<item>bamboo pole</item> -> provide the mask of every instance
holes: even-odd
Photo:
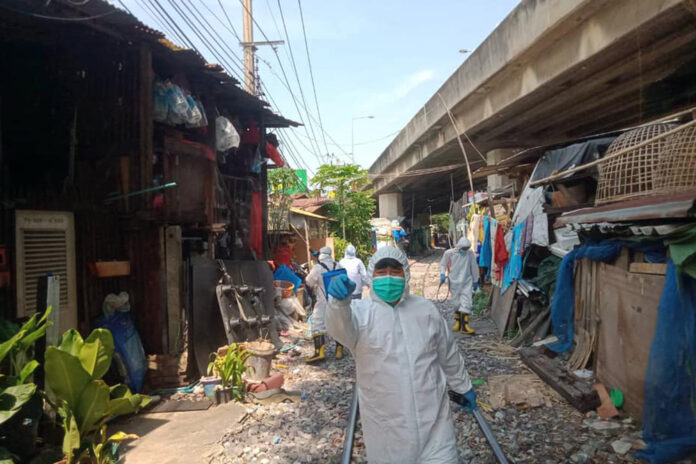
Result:
[[[610,155],[568,170],[560,172],[536,181],[530,182],[530,187],[535,187],[567,176],[574,173],[582,171],[631,152],[637,149],[648,145],[654,142],[679,132],[680,131],[696,125],[696,119],[668,131],[664,132],[637,144],[618,151]]]
[[[437,92],[438,97],[439,97],[441,102],[447,113],[451,123],[453,126],[457,140],[465,160],[470,184],[470,188],[472,192],[474,191],[472,171],[469,162],[463,143],[460,136],[460,132],[454,119],[442,96]]]

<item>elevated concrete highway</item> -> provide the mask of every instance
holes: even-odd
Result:
[[[386,217],[409,213],[413,203],[417,215],[431,205],[433,212],[447,210],[452,190],[456,199],[469,187],[466,168],[454,169],[451,185],[449,172],[430,172],[421,170],[464,163],[456,137],[461,137],[473,168],[497,162],[520,149],[563,142],[644,122],[696,104],[696,0],[523,0],[423,106],[370,167],[375,195],[379,197],[380,215]],[[507,180],[492,175],[488,181],[494,188]],[[452,113],[460,132],[455,131],[447,115],[447,107]],[[483,155],[478,155],[468,138]],[[479,180],[485,189],[486,177]]]

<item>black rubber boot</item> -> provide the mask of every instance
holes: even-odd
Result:
[[[313,356],[307,359],[306,363],[311,364],[318,363],[325,360],[325,334],[317,334],[313,336],[315,348],[315,351]]]

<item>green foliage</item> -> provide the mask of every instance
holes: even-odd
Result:
[[[294,170],[288,167],[282,167],[280,168],[272,169],[268,171],[268,183],[269,195],[271,198],[282,195],[289,195],[289,192],[300,190],[307,186],[301,185],[301,182]]]
[[[363,259],[371,255],[372,249],[370,220],[375,212],[376,206],[370,190],[359,190],[369,184],[368,171],[355,164],[349,164],[340,166],[328,165],[321,165],[312,181],[325,194],[333,199],[327,205],[327,215],[337,221],[330,224],[332,234],[336,237],[340,237],[356,246],[357,256]],[[336,249],[336,258],[344,256]]]
[[[132,394],[128,388],[121,384],[110,387],[101,379],[110,367],[114,351],[113,337],[107,329],[95,329],[85,341],[76,330],[70,330],[64,333],[59,347],[47,347],[45,371],[47,384],[57,399],[57,411],[62,418],[64,431],[63,450],[69,464],[74,464],[82,458],[89,458],[94,464],[112,463],[110,452],[105,445],[118,441],[105,438],[105,424],[107,420],[116,415],[131,413],[148,404],[151,400],[149,396]]]
[[[37,340],[45,335],[46,329],[50,324],[48,317],[51,311],[50,307],[40,316],[36,314],[20,327],[10,324],[4,324],[6,340],[0,344],[0,364],[9,356],[9,374],[0,374],[0,424],[4,423],[21,410],[22,406],[28,402],[36,392],[36,385],[30,382],[33,373],[40,364],[34,359],[34,345]]]
[[[334,237],[333,240],[334,255],[335,261],[339,261],[341,259],[345,256],[345,250],[350,242],[344,240],[340,237]]]
[[[220,377],[222,388],[226,389],[232,387],[234,397],[239,400],[243,399],[244,384],[242,376],[249,368],[246,363],[250,355],[248,351],[238,344],[231,344],[228,348],[227,352],[223,357],[215,353],[211,353],[211,361],[208,366],[208,376],[214,372]]]
[[[436,231],[445,233],[449,231],[450,221],[450,217],[449,213],[442,213],[436,214],[431,216],[431,223],[436,226]]]
[[[484,313],[487,308],[489,299],[489,294],[482,290],[481,290],[473,294],[473,311],[474,315],[480,315]]]
[[[107,436],[107,429],[106,425],[102,425],[98,433],[98,437],[92,445],[90,449],[90,455],[94,464],[109,464],[117,462],[119,458],[118,449],[119,444],[123,441],[138,438],[138,436],[134,434],[127,434],[121,431],[115,433],[110,436]]]

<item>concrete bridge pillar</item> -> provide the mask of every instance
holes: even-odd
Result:
[[[387,218],[391,220],[397,219],[398,217],[403,216],[403,208],[402,193],[387,193],[385,194],[380,194],[378,199],[379,201],[379,216],[383,218]]]
[[[487,160],[487,165],[494,165],[516,153],[514,149],[494,149],[487,152],[486,156]],[[509,184],[510,180],[508,176],[497,174],[487,176],[488,190],[495,190],[503,187]]]

